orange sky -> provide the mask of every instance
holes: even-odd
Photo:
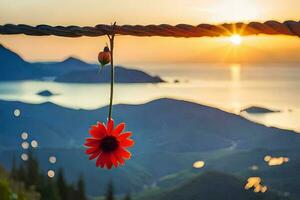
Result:
[[[79,0],[51,0],[43,1],[37,0],[15,1],[12,5],[11,0],[0,0],[0,24],[13,23],[64,25],[92,25],[116,21],[120,24],[154,24],[167,23],[171,24],[184,23],[194,24],[205,23],[218,23],[238,21],[263,21],[271,19],[282,21],[289,19],[300,20],[300,14],[299,10],[300,0],[215,0],[138,0],[105,0],[91,0],[87,1]],[[233,45],[228,38],[195,38],[187,39],[151,37],[141,38],[126,36],[121,36],[116,38],[116,60],[118,64],[139,65],[146,63],[210,62],[300,62],[300,41],[299,37],[283,36],[254,36],[244,37],[240,46]],[[91,62],[96,62],[98,52],[106,43],[106,37],[94,38],[63,38],[51,36],[41,37],[33,37],[20,35],[8,36],[0,36],[0,42],[22,55],[28,61],[49,60],[60,60],[72,55]]]

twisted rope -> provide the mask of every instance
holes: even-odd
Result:
[[[211,37],[218,36],[227,36],[236,33],[243,35],[267,34],[272,35],[280,34],[300,37],[300,22],[288,20],[282,23],[275,21],[267,21],[263,23],[258,22],[223,24],[219,25],[203,24],[195,26],[184,24],[179,24],[175,26],[166,24],[156,25],[148,25],[144,26],[138,25],[124,25],[115,27],[115,33],[118,35],[147,36],[178,37],[198,37],[207,36]],[[87,26],[83,27],[75,26],[55,26],[43,25],[33,26],[22,24],[17,25],[11,24],[4,25],[0,25],[0,34],[22,34],[36,36],[43,36],[52,35],[64,37],[79,37],[84,36],[95,37],[114,33],[113,32],[112,26],[108,25],[100,24],[93,27]]]

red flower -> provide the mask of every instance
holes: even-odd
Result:
[[[97,158],[96,166],[102,168],[106,166],[110,170],[113,164],[117,168],[119,164],[124,165],[125,161],[126,160],[130,159],[131,155],[125,148],[131,147],[134,145],[134,141],[128,137],[130,137],[132,132],[122,132],[125,127],[125,123],[121,123],[114,128],[114,122],[111,118],[110,121],[109,119],[106,126],[102,123],[98,122],[97,125],[93,125],[89,131],[91,138],[87,138],[85,145],[88,149],[84,152],[89,155],[89,160]]]

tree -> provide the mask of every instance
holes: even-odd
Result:
[[[59,169],[57,177],[56,185],[57,183],[58,192],[62,200],[67,200],[71,198],[69,198],[70,194],[69,196],[69,191],[68,186],[65,179],[63,169]]]
[[[39,167],[37,159],[35,159],[32,152],[30,150],[28,153],[28,159],[26,167],[27,173],[26,183],[28,186],[37,185],[38,185],[39,179]]]
[[[129,192],[128,194],[125,195],[124,200],[131,200],[131,196]]]
[[[41,192],[40,190],[41,196],[41,200],[62,200],[59,195],[58,190],[55,183],[52,179],[48,178],[46,187],[43,187]]]
[[[17,168],[15,156],[13,156],[12,163],[11,173],[11,177],[13,180],[17,180],[18,179]]]
[[[18,180],[22,182],[26,183],[26,179],[27,179],[26,175],[26,171],[23,165],[21,164],[19,167],[18,171],[17,169],[17,180]]]
[[[114,192],[112,180],[108,185],[106,196],[106,200],[114,200],[114,194],[113,194]]]
[[[86,200],[85,187],[83,176],[84,175],[80,175],[80,177],[77,183],[77,199],[80,200]]]

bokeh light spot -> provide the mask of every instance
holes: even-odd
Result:
[[[265,156],[264,161],[267,162],[269,166],[276,166],[284,164],[288,162],[289,162],[290,159],[287,157],[274,157],[267,155],[269,156]]]
[[[249,177],[247,180],[247,182],[245,186],[243,187],[247,190],[250,190],[248,189],[253,188],[253,191],[256,193],[260,192],[265,193],[267,190],[267,186],[265,186],[261,184],[262,180],[260,177]]]
[[[28,149],[29,147],[29,143],[25,141],[24,143],[23,141],[21,145],[23,149]]]
[[[21,111],[19,109],[15,109],[14,111],[14,115],[15,117],[19,117],[21,115]]]
[[[36,140],[32,140],[34,141],[31,141],[31,145],[33,148],[37,148],[38,146],[38,142]]]
[[[21,158],[23,161],[27,161],[28,159],[28,155],[26,153],[22,153],[24,154],[21,154]]]
[[[253,171],[256,171],[260,168],[256,165],[253,165],[249,168]]]
[[[197,161],[193,163],[193,167],[196,168],[203,168],[205,166],[205,162],[203,161]]]
[[[28,133],[24,132],[21,134],[21,138],[24,140],[28,139]]]
[[[55,176],[55,172],[53,170],[49,170],[47,174],[49,178],[53,178]]]
[[[53,164],[55,164],[57,160],[55,156],[50,156],[49,158],[49,162]]]
[[[270,161],[272,157],[269,155],[267,155],[264,157],[264,161],[269,162]]]

